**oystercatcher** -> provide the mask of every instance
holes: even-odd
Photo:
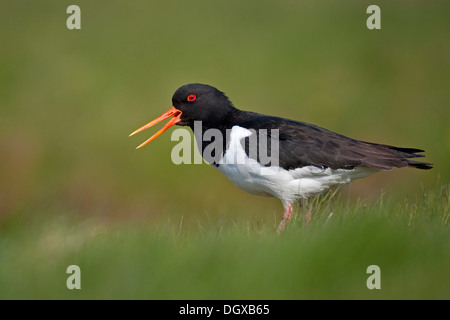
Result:
[[[224,148],[215,148],[220,151],[213,155],[214,159],[207,162],[213,165],[236,185],[249,193],[265,196],[274,196],[281,200],[284,207],[284,215],[277,230],[282,231],[291,218],[294,202],[320,193],[334,185],[347,183],[354,179],[368,176],[376,172],[411,166],[420,169],[431,169],[433,164],[411,160],[411,158],[423,157],[422,150],[414,148],[406,148],[355,140],[312,124],[236,109],[224,93],[209,85],[195,83],[185,85],[176,90],[172,98],[172,107],[159,117],[133,132],[130,136],[142,131],[170,117],[170,121],[160,130],[137,148],[143,147],[173,125],[188,126],[194,131],[196,123],[200,120],[202,135],[209,130],[215,130],[224,136],[220,144]],[[264,150],[270,153],[277,151],[277,160],[262,164],[259,151]],[[196,141],[203,156],[211,141]],[[250,141],[253,136],[257,142],[257,152],[252,153]],[[275,148],[269,141],[275,134]],[[236,161],[239,157],[245,161]],[[263,140],[262,133],[267,136]]]

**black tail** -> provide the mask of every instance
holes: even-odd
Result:
[[[424,152],[424,150],[412,148],[402,148],[398,147],[388,146],[389,149],[392,150],[397,153],[404,157],[406,162],[409,166],[414,167],[420,169],[428,170],[433,168],[433,165],[429,163],[416,161],[412,160],[408,160],[411,158],[415,158],[424,157],[424,155],[420,154],[418,154]]]

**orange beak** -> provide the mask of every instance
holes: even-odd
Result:
[[[174,117],[166,124],[166,125],[147,140],[136,148],[137,149],[138,149],[144,146],[150,142],[155,139],[170,127],[175,124],[181,121],[180,118],[182,114],[182,112],[174,107],[173,107],[166,112],[156,119],[143,126],[132,133],[128,136],[131,136],[144,130],[149,128],[158,123],[172,116]]]

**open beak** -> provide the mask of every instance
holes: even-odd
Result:
[[[143,126],[132,133],[128,136],[131,136],[144,130],[149,128],[158,123],[168,118],[173,116],[173,117],[166,125],[147,140],[137,147],[136,149],[138,149],[144,146],[150,142],[155,139],[170,127],[175,124],[181,121],[180,116],[181,118],[182,112],[174,107],[173,107],[166,112],[156,119]]]

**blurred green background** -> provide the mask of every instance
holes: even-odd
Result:
[[[357,139],[426,150],[426,161],[436,164],[432,171],[407,169],[381,173],[354,183],[342,191],[349,200],[376,201],[383,192],[402,199],[419,195],[440,183],[447,184],[450,178],[450,74],[449,9],[447,1],[376,1],[381,8],[381,30],[368,30],[366,9],[374,1],[77,1],[0,1],[0,233],[8,231],[19,242],[23,233],[14,234],[13,230],[40,230],[40,222],[67,215],[77,223],[87,224],[90,230],[128,222],[151,226],[174,223],[176,230],[181,219],[194,230],[205,221],[213,224],[235,219],[272,227],[281,217],[281,205],[278,199],[260,198],[241,191],[213,168],[206,165],[173,165],[169,154],[176,142],[170,141],[170,130],[142,150],[134,149],[152,134],[150,130],[128,139],[128,134],[170,108],[172,94],[179,86],[193,82],[207,83],[225,92],[238,108],[309,122]],[[66,9],[71,3],[81,7],[81,30],[68,30]]]

